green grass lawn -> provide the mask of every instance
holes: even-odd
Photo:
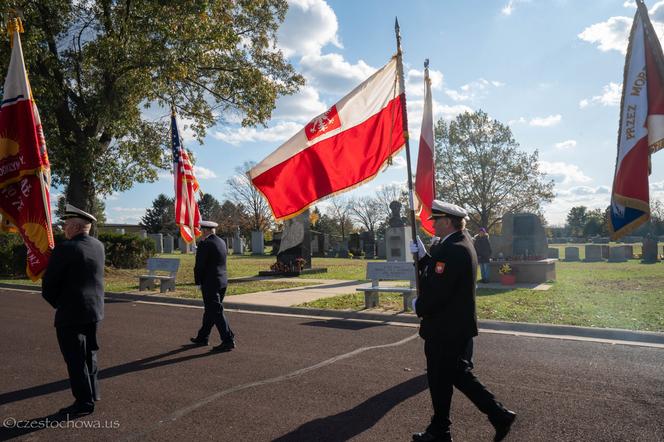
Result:
[[[479,289],[477,295],[478,318],[484,319],[630,329],[664,332],[664,264],[642,264],[635,259],[624,263],[609,263],[557,262],[557,280],[548,291],[537,291],[525,289],[499,290]],[[303,304],[308,307],[361,310],[364,306],[363,293],[354,293]],[[401,297],[396,294],[381,294],[381,309],[399,311],[402,307]]]
[[[664,332],[664,263],[645,265],[636,260],[631,260],[625,263],[609,263],[557,262],[557,280],[549,291],[537,291],[524,289],[497,290],[479,289],[477,303],[479,317],[484,319],[561,324],[657,331]],[[228,295],[295,287],[311,284],[307,279],[316,278],[354,280],[364,280],[368,261],[359,259],[313,258],[313,267],[327,267],[328,273],[304,275],[294,281],[279,282],[270,280],[229,283]],[[228,259],[229,279],[255,275],[261,270],[267,270],[276,258],[272,256],[241,256],[231,255]],[[194,255],[161,255],[161,257],[179,258],[181,263],[177,278],[177,289],[173,296],[200,298],[200,293],[194,285],[193,276]],[[108,268],[106,276],[107,290],[138,292],[138,275],[147,273],[145,269],[126,270]],[[364,308],[363,293],[353,293],[306,303],[304,307],[360,310]],[[390,311],[400,311],[402,307],[401,295],[384,293],[381,296],[381,308]],[[5,279],[0,282],[31,283],[26,280],[11,280]]]

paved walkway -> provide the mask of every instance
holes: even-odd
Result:
[[[265,305],[288,307],[324,298],[332,297],[344,294],[355,293],[357,288],[368,287],[370,283],[357,281],[341,280],[317,279],[280,278],[272,280],[277,281],[310,282],[319,282],[320,284],[308,286],[288,288],[279,290],[258,292],[226,297],[226,301],[236,304]]]

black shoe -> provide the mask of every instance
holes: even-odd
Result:
[[[212,351],[217,352],[228,352],[235,348],[236,347],[235,343],[236,342],[232,340],[230,341],[225,341],[220,344],[221,345],[215,346],[213,347]]]
[[[208,340],[204,339],[201,339],[197,337],[193,337],[189,340],[193,343],[200,346],[207,346],[208,344]]]
[[[490,421],[494,427],[496,431],[494,438],[494,442],[502,441],[506,436],[509,432],[514,421],[516,417],[516,413],[512,411],[505,409],[501,416],[497,418],[490,419]]]
[[[452,442],[452,438],[450,433],[447,433],[443,436],[437,436],[426,431],[419,433],[414,433],[412,436],[412,440],[415,442]]]
[[[84,403],[74,402],[74,404],[63,408],[58,411],[58,414],[63,415],[78,416],[82,416],[90,414],[94,412],[94,403],[90,404]]]

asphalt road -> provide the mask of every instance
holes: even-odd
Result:
[[[215,354],[204,348],[185,345],[199,326],[202,312],[199,308],[126,302],[108,302],[100,333],[101,399],[94,414],[74,421],[53,423],[53,412],[72,402],[65,369],[52,326],[53,310],[39,295],[0,289],[0,439],[39,440],[103,440],[328,441],[409,441],[411,432],[424,430],[431,412],[424,368],[423,345],[414,328],[341,320],[327,320],[232,312],[227,315],[237,338],[238,348],[231,353]],[[484,333],[475,340],[475,373],[518,417],[508,441],[664,441],[664,349]],[[490,441],[493,434],[490,424],[461,393],[455,392],[452,417],[454,438],[458,441]],[[213,343],[219,342],[215,331]]]

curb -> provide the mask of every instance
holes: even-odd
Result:
[[[527,333],[557,336],[566,336],[613,341],[620,341],[664,345],[664,333],[606,328],[595,328],[565,325],[528,323],[487,320],[478,320],[479,328],[486,330],[516,333]],[[239,303],[225,300],[224,305],[226,309],[233,310],[308,316],[319,316],[323,317],[389,323],[419,324],[419,318],[412,314],[347,311],[276,306]],[[203,307],[203,301],[199,299],[178,298],[156,295],[143,295],[115,292],[105,292],[106,297],[110,300],[155,302],[178,305],[185,305]],[[29,285],[0,283],[0,288],[25,290],[33,292],[39,292],[41,287]]]

